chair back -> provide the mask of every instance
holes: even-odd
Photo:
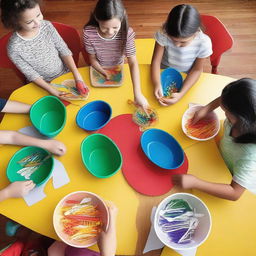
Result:
[[[205,30],[204,32],[211,38],[212,44],[213,53],[210,57],[211,64],[212,68],[212,72],[213,74],[217,74],[217,68],[219,64],[221,57],[222,54],[232,47],[233,43],[233,39],[231,35],[225,26],[219,19],[214,16],[206,15],[201,15],[201,18],[202,24]]]
[[[67,45],[70,50],[71,50],[75,64],[78,65],[80,50],[81,52],[81,43],[80,36],[77,30],[73,27],[72,26],[56,22],[52,22],[53,25],[56,29]]]

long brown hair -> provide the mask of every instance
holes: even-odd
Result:
[[[120,27],[122,43],[121,44],[121,51],[124,52],[127,40],[128,26],[129,28],[128,21],[126,11],[121,0],[99,0],[96,5],[94,10],[91,15],[89,20],[85,26],[85,27],[90,25],[92,26],[99,27],[99,24],[97,20],[101,21],[105,21],[109,20],[113,18],[117,18],[119,19],[121,23],[121,27]]]

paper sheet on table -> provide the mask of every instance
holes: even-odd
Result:
[[[23,128],[22,128],[18,131],[26,135],[34,137],[41,139],[51,139],[41,134],[32,126],[28,126]]]
[[[36,187],[32,190],[25,196],[23,197],[26,202],[28,206],[30,206],[40,201],[46,197],[46,193],[45,195],[44,190],[46,184],[52,176],[53,180],[53,187],[56,189],[68,183],[69,183],[70,180],[68,176],[65,168],[63,164],[59,161],[55,159],[54,160],[54,166],[53,171],[51,175],[45,183],[40,186]]]
[[[155,232],[154,227],[154,218],[157,207],[155,205],[152,209],[151,216],[151,227],[150,231],[145,247],[143,251],[143,254],[152,250],[155,250],[160,249],[164,247],[164,249],[161,254],[161,256],[166,256],[169,254],[165,252],[172,249],[164,245],[158,238]],[[183,256],[195,256],[196,254],[197,248],[193,248],[195,249],[183,250],[174,250],[178,253]]]

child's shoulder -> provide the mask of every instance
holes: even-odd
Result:
[[[211,41],[210,37],[206,34],[204,33],[200,30],[197,35],[197,38],[203,42],[207,43],[211,42]]]

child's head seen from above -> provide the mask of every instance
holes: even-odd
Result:
[[[190,5],[182,4],[183,5],[178,5],[173,8],[170,12],[166,21],[163,25],[163,31],[170,37],[174,44],[178,47],[184,47],[188,45],[194,38],[197,33],[200,29],[201,21],[199,12],[194,7]]]
[[[85,26],[90,25],[98,27],[99,29],[100,34],[105,38],[113,38],[119,31],[121,28],[122,38],[125,39],[128,29],[128,21],[125,9],[121,1],[119,0],[99,0],[97,3],[95,8],[91,16],[89,22]]]
[[[29,31],[38,30],[43,19],[43,16],[41,12],[40,7],[41,0],[1,0],[1,18],[2,22],[6,28],[9,28],[14,30],[15,31]]]
[[[236,128],[239,132],[240,136],[235,138],[235,141],[238,142],[245,143],[256,142],[256,80],[248,78],[242,78],[227,85],[223,90],[221,96],[221,106],[230,122],[231,122],[233,128]]]

